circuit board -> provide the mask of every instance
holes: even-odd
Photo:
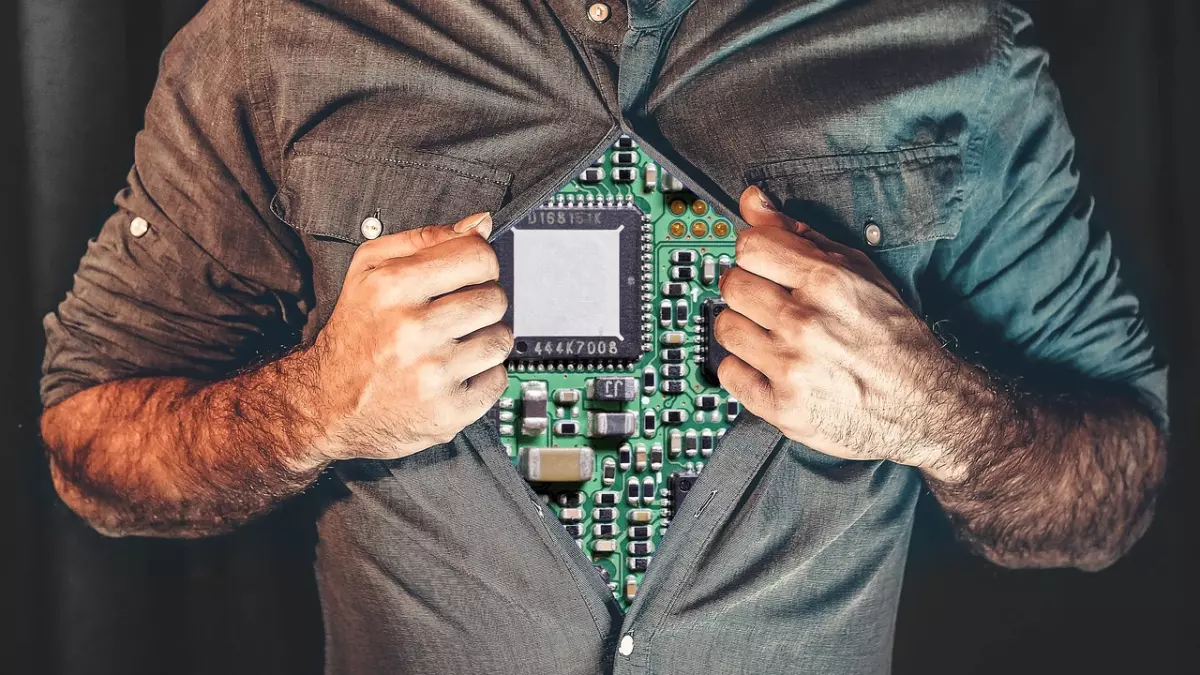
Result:
[[[720,388],[715,371],[725,352],[713,339],[708,326],[724,307],[717,290],[718,276],[733,264],[735,228],[643,153],[631,138],[622,136],[576,178],[494,241],[510,306],[505,320],[515,331],[507,391],[489,413],[515,466],[589,557],[621,606],[628,609],[661,538],[716,445],[741,410],[741,404]]]

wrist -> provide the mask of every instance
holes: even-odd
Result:
[[[329,445],[330,432],[340,408],[330,397],[331,388],[321,378],[321,348],[315,344],[292,352],[267,367],[260,375],[270,380],[269,388],[281,398],[289,413],[286,420],[280,420],[283,450],[281,459],[288,468],[299,474],[308,474],[319,472],[332,461],[333,457],[321,449]]]
[[[945,359],[931,388],[928,409],[933,413],[925,417],[924,450],[912,464],[921,470],[928,478],[947,485],[959,485],[969,480],[989,438],[994,437],[997,425],[1005,425],[1013,405],[1009,393],[1000,387],[986,371],[966,362],[947,352],[943,352]]]

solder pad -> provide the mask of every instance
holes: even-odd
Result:
[[[529,479],[531,448],[574,448],[582,462],[593,461],[590,472],[574,468],[568,452],[560,466],[586,481],[530,484],[589,556],[623,608],[629,606],[679,503],[742,406],[715,382],[716,364],[706,361],[721,352],[711,338],[708,324],[722,307],[715,278],[733,263],[735,233],[732,225],[660,168],[630,138],[622,137],[584,172],[494,241],[501,266],[501,282],[511,299],[506,321],[515,329],[515,347],[508,364],[510,385],[490,415],[514,464]],[[625,437],[632,414],[632,436]]]

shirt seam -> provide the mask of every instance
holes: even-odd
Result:
[[[313,156],[342,160],[366,166],[381,163],[404,167],[405,166],[428,168],[494,184],[501,187],[507,187],[511,181],[479,175],[434,162],[422,162],[414,160],[406,160],[369,154],[356,157],[348,154],[340,154],[328,151],[303,148],[296,146],[294,150],[296,157]]]
[[[962,207],[965,212],[977,197],[982,175],[983,159],[993,143],[989,137],[997,122],[998,108],[996,101],[999,81],[1010,66],[1015,40],[1014,36],[1015,24],[1012,16],[1006,11],[1010,8],[1004,3],[998,2],[993,4],[990,19],[993,37],[993,45],[990,55],[991,66],[994,71],[994,76],[980,80],[988,85],[984,94],[980,97],[979,118],[985,118],[978,131],[968,143],[965,160],[966,176],[971,184],[968,193],[963,195]]]
[[[239,45],[242,51],[242,71],[245,77],[246,94],[254,124],[266,142],[258,144],[260,154],[266,156],[264,150],[269,149],[276,164],[276,176],[272,177],[276,184],[276,190],[283,182],[283,155],[275,116],[271,113],[267,95],[260,96],[254,85],[255,81],[269,82],[269,65],[264,72],[251,73],[258,70],[252,57],[251,32],[249,28],[251,13],[261,23],[266,21],[266,12],[256,0],[240,0],[241,18]],[[263,162],[269,175],[271,168],[269,163]]]

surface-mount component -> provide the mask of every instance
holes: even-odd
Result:
[[[634,377],[620,376],[604,376],[588,380],[587,389],[587,396],[589,400],[615,402],[626,402],[633,401],[638,397],[637,383]]]
[[[594,456],[591,447],[582,446],[578,447],[520,447],[518,454],[518,465],[521,475],[527,480],[533,482],[582,482],[591,479],[594,471]]]
[[[705,328],[702,355],[702,371],[706,380],[713,385],[720,385],[717,373],[720,362],[730,353],[715,339],[713,326],[717,316],[727,307],[726,303],[718,298],[708,298],[702,304],[702,323]]]
[[[634,435],[637,431],[635,413],[628,411],[620,412],[588,412],[588,435],[593,438],[627,438]]]
[[[500,282],[510,301],[503,321],[514,329],[514,347],[509,359],[513,361],[547,363],[629,362],[642,356],[642,301],[639,282],[644,273],[639,264],[643,226],[642,212],[630,203],[610,205],[540,206],[497,238],[493,245],[500,264]]]

